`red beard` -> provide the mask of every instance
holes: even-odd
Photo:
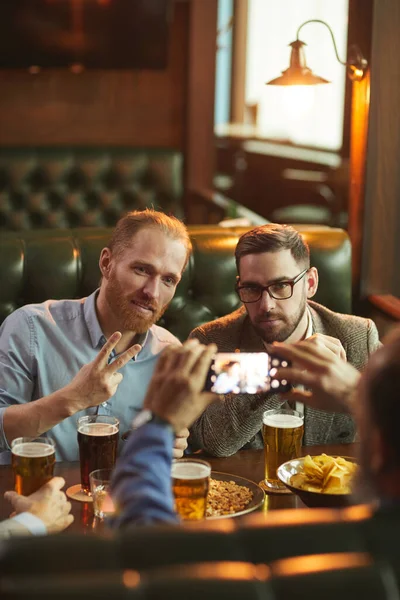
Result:
[[[121,285],[117,280],[112,270],[108,282],[105,292],[105,296],[108,304],[111,310],[119,322],[122,331],[131,331],[141,334],[146,332],[155,323],[161,318],[168,306],[168,304],[160,308],[156,302],[149,300],[145,295],[138,293],[128,299],[124,294]],[[141,305],[147,307],[153,311],[148,316],[135,309],[133,302],[137,301]]]

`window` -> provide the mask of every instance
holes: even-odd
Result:
[[[231,26],[233,15],[233,0],[219,0],[218,5],[217,45],[216,68],[215,110],[214,120],[216,125],[229,122],[231,85],[232,36]]]
[[[257,105],[257,125],[258,135],[265,138],[336,151],[342,148],[346,69],[336,59],[329,31],[321,24],[308,24],[301,30],[299,38],[307,44],[305,48],[307,63],[314,73],[330,80],[332,84],[298,87],[265,86],[266,82],[278,76],[289,65],[290,49],[287,44],[295,40],[298,27],[308,19],[320,19],[326,21],[332,28],[341,60],[346,60],[348,19],[348,0],[248,0],[248,18],[245,101],[248,108]]]

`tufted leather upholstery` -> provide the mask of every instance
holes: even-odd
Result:
[[[103,228],[87,228],[89,229],[33,231],[2,234],[0,242],[0,322],[16,308],[25,304],[43,301],[50,298],[78,298],[90,294],[98,285],[100,275],[98,261],[101,249],[107,244],[111,230]],[[226,229],[215,226],[193,226],[189,228],[194,248],[193,254],[172,302],[161,323],[181,339],[185,339],[194,327],[224,315],[237,308],[239,304],[234,288],[236,273],[234,251],[238,238],[247,228]],[[351,312],[351,246],[347,233],[342,230],[325,228],[310,228],[298,226],[311,247],[312,263],[320,271],[320,286],[315,299],[337,312]]]
[[[45,228],[59,228],[89,226],[113,226],[124,212],[149,206],[181,216],[182,172],[182,154],[176,151],[167,149],[101,148],[56,149],[51,148],[25,149],[1,149],[0,154],[0,230],[19,230]]]

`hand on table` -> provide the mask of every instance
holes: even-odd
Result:
[[[71,382],[64,388],[65,392],[72,401],[76,411],[91,407],[96,406],[106,401],[116,393],[117,389],[123,378],[122,374],[118,372],[125,365],[140,351],[141,347],[137,343],[117,357],[114,361],[109,364],[108,361],[111,353],[121,338],[121,332],[114,332],[104,345],[95,359],[91,362],[83,366]]]
[[[335,352],[324,344],[311,344],[306,340],[293,344],[273,343],[273,352],[282,358],[292,361],[292,366],[278,369],[276,378],[280,380],[284,379],[294,385],[302,385],[309,389],[303,391],[295,389],[285,394],[285,399],[299,401],[314,408],[327,411],[352,412],[352,396],[360,377],[360,373],[351,365],[344,360]]]
[[[37,491],[28,496],[23,496],[14,491],[6,491],[3,497],[10,502],[15,513],[19,514],[23,512],[28,512],[42,520],[47,529],[48,533],[55,533],[61,531],[66,528],[73,522],[74,518],[70,513],[71,509],[71,503],[67,501],[66,494],[60,490],[65,484],[65,480],[60,477],[54,477]]]
[[[150,410],[161,418],[170,423],[177,434],[177,438],[175,442],[175,451],[182,452],[182,446],[186,445],[186,430],[204,410],[211,401],[217,398],[214,394],[202,391],[204,387],[211,360],[217,349],[216,345],[203,346],[194,338],[184,343],[181,347],[171,346],[164,350],[159,359],[144,401],[144,409]]]

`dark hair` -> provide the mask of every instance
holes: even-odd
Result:
[[[268,252],[277,252],[283,250],[289,249],[294,259],[299,263],[304,263],[308,268],[310,265],[310,254],[308,244],[305,242],[300,233],[290,226],[273,223],[259,226],[245,233],[240,237],[235,250],[236,267],[239,274],[240,259],[244,256],[251,254],[258,254]]]
[[[130,245],[133,236],[141,230],[145,228],[157,228],[171,238],[182,242],[186,249],[187,254],[184,269],[189,259],[192,250],[192,246],[186,226],[177,218],[152,209],[146,209],[142,211],[133,211],[128,213],[118,221],[108,245],[112,253],[117,255]]]
[[[398,427],[400,419],[400,328],[396,328],[398,334],[395,339],[379,350],[372,358],[367,370],[368,374],[365,387],[367,400],[367,408],[371,421],[380,431],[391,454],[391,461],[385,467],[400,469],[400,439]]]

